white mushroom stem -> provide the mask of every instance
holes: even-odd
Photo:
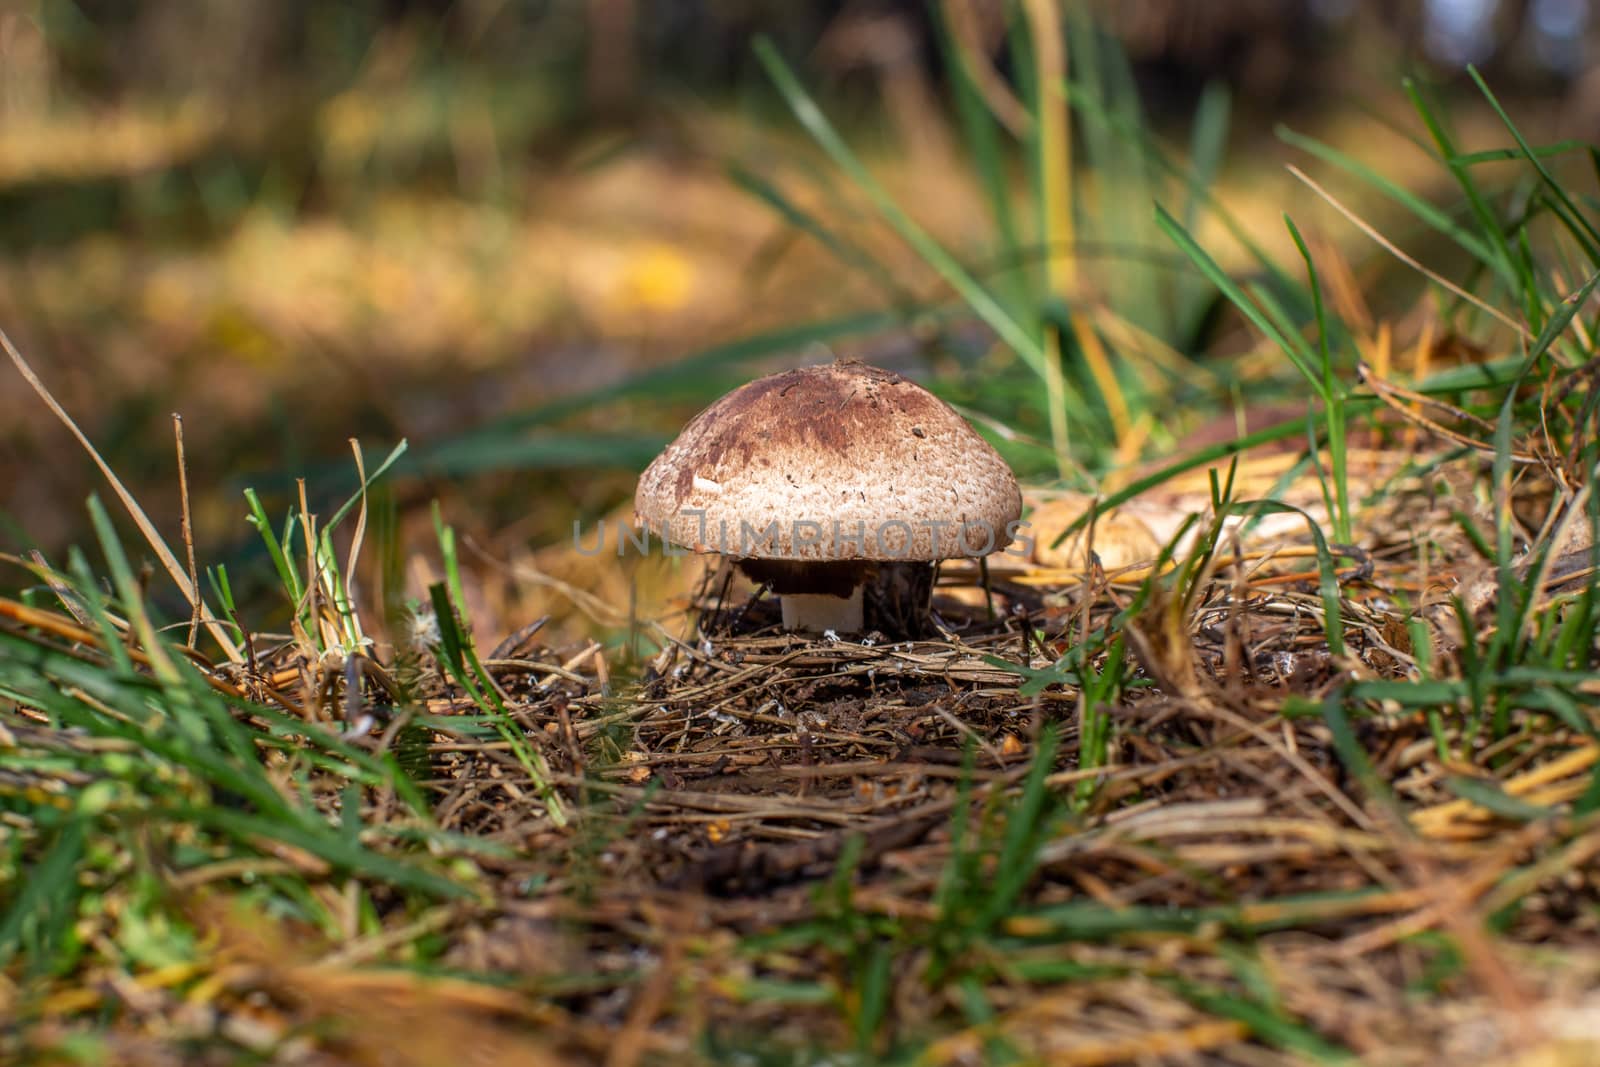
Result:
[[[863,627],[863,586],[858,583],[849,597],[812,594],[789,594],[780,596],[784,630],[795,631],[850,633],[860,632]]]

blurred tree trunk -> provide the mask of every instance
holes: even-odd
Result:
[[[39,115],[49,106],[53,80],[52,57],[43,33],[38,0],[14,0],[0,15],[0,118],[15,119]]]
[[[1581,72],[1568,87],[1562,117],[1562,134],[1600,145],[1600,6],[1590,0],[1588,7],[1588,19],[1580,46],[1584,64]]]
[[[235,101],[259,86],[273,66],[278,35],[300,14],[290,5],[288,12],[271,3],[219,2],[212,0],[164,0],[139,6],[131,44],[122,58],[132,67],[132,81],[184,95],[202,93]]]
[[[906,153],[916,168],[952,168],[955,154],[940,101],[931,78],[918,29],[907,14],[890,9],[878,9],[868,5],[849,5],[831,22],[818,44],[818,60],[838,73],[861,68],[876,77],[886,113]]]
[[[1280,96],[1294,79],[1305,72],[1297,63],[1306,48],[1312,16],[1304,0],[1092,0],[1091,9],[1097,21],[1121,41],[1129,56],[1135,60],[1166,65],[1195,74],[1202,80],[1221,79],[1239,86],[1254,97],[1267,100]]]
[[[633,102],[637,79],[636,30],[637,13],[634,0],[586,0],[587,38],[586,74],[586,100],[590,114],[614,116],[626,111]]]

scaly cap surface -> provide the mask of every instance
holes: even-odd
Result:
[[[933,560],[986,554],[1010,543],[1008,525],[1021,517],[1021,497],[1014,475],[999,454],[954,410],[919,385],[895,374],[853,360],[772,374],[734,390],[698,414],[640,477],[635,498],[636,520],[677,545],[746,558],[818,561],[869,560]]]

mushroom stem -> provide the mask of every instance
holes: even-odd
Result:
[[[782,619],[785,630],[798,631],[848,633],[861,631],[863,624],[863,586],[857,583],[848,597],[813,594],[787,594],[781,596]]]

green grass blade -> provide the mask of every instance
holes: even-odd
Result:
[[[345,517],[360,504],[361,500],[382,477],[386,473],[397,464],[408,449],[408,442],[402,438],[391,450],[380,464],[374,469],[368,472],[358,487],[323,526],[324,532],[338,527]]]
[[[930,5],[938,42],[947,69],[951,72],[950,81],[955,110],[995,228],[1000,260],[1007,268],[995,284],[1014,319],[1025,322],[1038,306],[1038,297],[1030,285],[1030,274],[1026,269],[1012,197],[1003,135],[997,120],[979,90],[971,66],[975,62],[987,62],[987,57],[969,55],[949,26],[944,6]]]
[[[1106,125],[1120,136],[1139,146],[1141,151],[1161,170],[1191,190],[1198,190],[1208,211],[1278,289],[1285,293],[1294,293],[1299,287],[1279,263],[1252,236],[1246,227],[1218,196],[1212,187],[1200,185],[1193,166],[1185,166],[1174,161],[1163,151],[1155,140],[1099,109],[1077,87],[1069,85],[1066,89],[1078,115],[1090,122]]]
[[[91,521],[98,537],[120,599],[122,608],[141,644],[156,677],[166,683],[176,682],[178,677],[174,663],[149,616],[131,567],[106,511],[96,495],[90,495],[88,505]]]
[[[1332,505],[1329,510],[1334,520],[1336,539],[1346,543],[1353,541],[1346,458],[1346,430],[1343,400],[1345,391],[1336,378],[1329,338],[1329,328],[1315,265],[1308,248],[1292,219],[1285,215],[1284,220],[1306,266],[1318,333],[1318,353],[1320,360],[1324,422],[1334,485]]]
[[[1053,723],[1042,729],[1020,797],[1008,812],[1004,835],[988,897],[977,919],[978,928],[988,929],[1011,911],[1035,869],[1035,854],[1042,839],[1050,794],[1045,784],[1059,743],[1059,734]]]
[[[298,610],[305,593],[298,571],[291,563],[274,530],[274,526],[254,488],[246,488],[243,493],[250,511],[245,520],[258,530],[266,547],[276,573],[292,608]]]
[[[0,888],[10,882],[9,903],[0,914],[0,968],[6,967],[19,952],[25,953],[27,970],[36,973],[62,972],[72,967],[74,960],[71,929],[81,891],[77,874],[87,843],[88,819],[73,815],[58,828],[45,855],[25,871],[16,871],[9,877],[0,876]]]
[[[550,429],[561,420],[634,397],[677,398],[707,402],[723,387],[716,375],[743,364],[906,326],[907,312],[898,310],[863,312],[795,326],[787,326],[713,346],[660,367],[636,373],[619,382],[556,399],[434,443],[414,446],[397,467],[406,474],[426,471],[460,475],[500,469],[558,468],[612,466],[641,469],[666,441],[665,434],[595,433]],[[930,310],[919,316],[940,323],[949,314]],[[543,436],[528,436],[530,431],[542,428],[550,432]]]
[[[1452,793],[1496,815],[1519,822],[1533,822],[1551,817],[1555,813],[1553,808],[1528,802],[1509,794],[1494,784],[1477,779],[1458,777],[1446,778],[1445,783]]]
[[[1571,199],[1562,183],[1556,180],[1545,165],[1543,159],[1529,144],[1474,66],[1468,65],[1468,74],[1517,143],[1524,157],[1536,170],[1550,194],[1565,210],[1563,220],[1568,222],[1573,237],[1581,243],[1592,264],[1600,265],[1600,233]]]
[[[1459,154],[1438,113],[1426,99],[1414,81],[1406,79],[1403,84],[1414,108],[1422,119],[1443,161],[1463,193],[1473,215],[1477,220],[1482,237],[1495,265],[1495,271],[1520,298],[1525,316],[1532,320],[1537,313],[1537,282],[1522,271],[1512,251],[1504,229],[1472,175],[1470,166],[1455,161]]]
[[[909,307],[916,303],[912,294],[899,284],[891,272],[856,245],[797,204],[773,183],[742,166],[732,164],[726,173],[734,184],[775,212],[787,225],[817,241],[841,263],[864,276],[881,289],[886,298],[898,306]]]
[[[1189,233],[1164,207],[1156,205],[1157,224],[1191,261],[1245,316],[1259,330],[1285,353],[1311,384],[1316,385],[1321,380],[1314,367],[1309,363],[1303,340],[1296,335],[1287,334],[1254,302],[1249,299],[1244,291],[1194,239]]]
[[[1019,357],[1043,379],[1047,374],[1047,357],[1036,336],[1010,316],[990,292],[899,206],[846,144],[768,39],[761,37],[754,45],[757,57],[799,122],[837,165],[864,192],[882,217]],[[1077,399],[1066,397],[1070,415],[1086,420],[1089,414]],[[1057,439],[1056,448],[1064,452],[1066,443]]]
[[[1217,992],[1185,980],[1173,979],[1165,983],[1197,1006],[1216,1015],[1243,1023],[1258,1037],[1268,1043],[1319,1064],[1352,1064],[1358,1059],[1350,1051],[1332,1043],[1308,1027],[1292,1020],[1266,1006],[1232,993]]]
[[[1443,210],[1372,168],[1317,140],[1300,134],[1285,126],[1278,126],[1276,132],[1280,140],[1344,171],[1403,207],[1428,227],[1450,239],[1480,262],[1497,273],[1505,285],[1515,287],[1515,278],[1504,270],[1505,263],[1492,249]]]

